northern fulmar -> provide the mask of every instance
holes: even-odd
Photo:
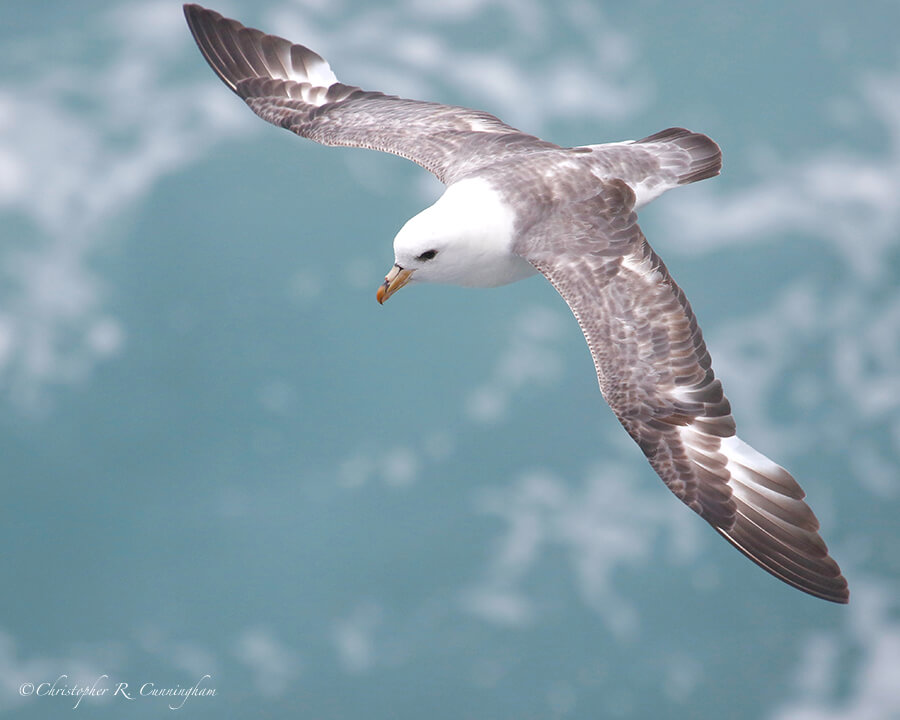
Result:
[[[707,136],[680,128],[667,129],[640,140],[566,148],[517,130],[487,112],[387,95],[340,83],[324,58],[305,47],[245,26],[191,3],[183,8],[193,37],[212,69],[260,118],[324,145],[369,148],[405,157],[431,172],[448,187],[436,202],[406,222],[394,239],[394,263],[376,294],[380,304],[404,286],[426,282],[488,287],[503,285],[539,272],[550,281],[571,309],[587,340],[604,398],[669,489],[747,557],[779,579],[807,593],[839,604],[849,601],[848,585],[818,532],[819,524],[796,480],[784,469],[738,438],[729,403],[715,374],[697,320],[684,294],[638,227],[636,210],[671,188],[716,176],[721,168],[721,149]]]

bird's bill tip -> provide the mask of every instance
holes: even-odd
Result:
[[[409,282],[414,271],[402,268],[399,265],[395,264],[386,276],[384,282],[377,290],[376,298],[379,304],[383,304],[390,296]]]

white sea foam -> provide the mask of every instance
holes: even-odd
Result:
[[[639,628],[639,618],[632,602],[615,587],[614,574],[621,569],[661,561],[653,556],[662,539],[670,550],[666,559],[679,565],[697,557],[701,525],[691,513],[680,511],[662,487],[644,493],[632,466],[607,461],[590,469],[582,485],[574,488],[551,472],[528,471],[509,486],[481,490],[476,505],[483,512],[500,517],[507,526],[493,546],[482,579],[463,593],[463,607],[469,612],[488,621],[515,626],[534,622],[540,615],[540,599],[529,596],[523,586],[545,553],[562,550],[572,569],[572,581],[585,603],[593,608],[617,637],[631,637]]]
[[[857,579],[853,600],[849,607],[849,616],[838,630],[815,631],[802,640],[800,662],[796,670],[793,696],[779,704],[768,716],[773,720],[890,720],[900,716],[900,684],[896,681],[900,673],[900,622],[897,618],[897,586],[880,580]]]
[[[97,250],[115,239],[116,223],[165,176],[192,162],[220,140],[244,129],[240,110],[220,93],[210,93],[200,74],[180,76],[174,70],[189,41],[169,3],[149,2],[123,6],[89,24],[86,34],[66,34],[66,43],[52,32],[31,39],[31,48],[48,47],[63,48],[52,63],[25,63],[20,71],[5,79],[0,106],[0,213],[26,220],[15,224],[19,234],[8,238],[0,254],[5,273],[0,291],[5,313],[0,318],[0,386],[27,407],[39,406],[48,386],[82,380],[96,362],[115,356],[127,341],[127,330],[108,308],[106,288],[92,266]],[[102,63],[89,57],[98,46],[112,48]],[[15,45],[8,51],[14,60],[22,49]]]
[[[250,670],[254,689],[263,696],[269,698],[279,697],[287,694],[302,670],[302,662],[299,655],[291,648],[287,646],[269,628],[251,627],[245,629],[237,638],[233,645],[233,656]]]
[[[511,403],[516,394],[528,388],[553,386],[561,378],[563,371],[563,362],[558,349],[563,324],[561,315],[536,305],[522,309],[511,322],[506,345],[494,365],[487,380],[477,385],[468,395],[465,402],[465,409],[469,418],[478,423],[495,423],[505,418]]]
[[[664,225],[671,230],[672,246],[699,253],[727,244],[770,245],[777,239],[800,234],[828,242],[831,250],[838,253],[854,277],[870,283],[883,280],[890,267],[900,233],[900,73],[865,73],[854,92],[853,104],[858,116],[881,127],[881,146],[867,151],[847,149],[847,143],[822,147],[813,155],[782,151],[766,153],[761,165],[761,177],[726,193],[721,184],[705,183],[694,191],[665,204]],[[852,137],[860,131],[855,126],[845,130]]]
[[[375,663],[377,650],[376,646],[375,635],[382,620],[382,611],[376,603],[365,601],[356,606],[348,615],[335,622],[333,630],[333,639],[338,658],[345,672],[357,674],[370,670]]]

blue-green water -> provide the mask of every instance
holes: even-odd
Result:
[[[900,718],[900,479],[900,60],[895,39],[900,13],[895,3],[567,3],[464,1],[227,3],[222,12],[322,51],[343,81],[387,91],[479,107],[563,145],[636,138],[676,124],[709,133],[726,154],[722,177],[670,193],[641,213],[642,228],[691,299],[745,439],[789,468],[802,483],[851,585],[851,605],[834,607],[779,584],[740,556],[666,490],[601,400],[583,338],[564,304],[540,277],[494,291],[415,286],[378,307],[373,294],[392,261],[391,238],[404,221],[435,198],[440,186],[417,167],[388,155],[318,147],[262,123],[214,77],[191,42],[177,2],[6,3],[0,10],[0,390],[2,597],[0,601],[0,712],[23,718],[69,717],[78,697],[48,694],[48,685],[104,688],[74,711],[90,717],[305,718],[699,718],[818,720]],[[185,699],[148,695],[155,690],[206,687],[216,694]]]

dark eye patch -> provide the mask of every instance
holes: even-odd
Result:
[[[437,254],[437,250],[432,249],[424,252],[415,258],[421,261],[425,261],[433,259]]]

